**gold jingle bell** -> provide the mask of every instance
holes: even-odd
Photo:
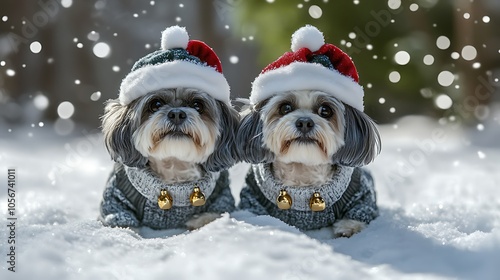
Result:
[[[322,198],[318,192],[315,192],[310,199],[309,204],[311,210],[315,212],[325,210],[326,206],[326,204],[323,198]]]
[[[170,209],[173,205],[173,200],[167,190],[163,189],[160,191],[160,195],[158,197],[158,205],[160,209],[166,210]]]
[[[190,196],[190,201],[193,206],[202,206],[204,205],[206,201],[204,193],[201,191],[199,187],[195,187],[193,190],[193,191]]]
[[[285,191],[287,190],[281,190],[279,195],[276,200],[278,208],[285,210],[290,209],[292,204],[292,199],[290,195]]]

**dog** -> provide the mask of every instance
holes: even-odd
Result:
[[[264,69],[253,83],[249,108],[242,113],[242,120],[238,129],[236,142],[239,159],[253,164],[246,178],[246,185],[241,192],[239,208],[248,210],[259,215],[271,215],[302,230],[311,230],[333,225],[334,236],[349,237],[360,231],[378,215],[373,178],[368,171],[359,167],[371,162],[381,150],[380,136],[375,124],[363,111],[363,92],[357,81],[357,73],[351,60],[347,55],[331,44],[325,44],[322,34],[316,27],[307,26],[296,31],[292,37],[292,52],[288,52]]]
[[[162,49],[139,60],[121,83],[119,98],[107,102],[102,120],[102,128],[106,147],[112,159],[117,162],[108,180],[103,196],[100,219],[105,225],[135,228],[145,226],[155,229],[187,228],[196,229],[216,219],[221,213],[234,211],[235,203],[229,188],[228,168],[236,162],[234,155],[235,135],[239,121],[239,114],[231,105],[229,99],[229,87],[223,75],[219,60],[211,48],[200,41],[189,41],[185,28],[174,26],[166,29],[162,34]]]

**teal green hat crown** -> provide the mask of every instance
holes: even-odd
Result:
[[[173,61],[177,60],[181,60],[199,64],[203,64],[200,59],[188,53],[187,50],[180,48],[176,48],[174,49],[162,50],[158,50],[145,56],[137,61],[133,66],[131,71],[134,71],[145,66],[151,65],[155,65],[159,64]]]

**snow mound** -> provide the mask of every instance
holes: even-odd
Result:
[[[112,166],[98,133],[70,139],[38,134],[28,138],[24,132],[14,132],[0,139],[0,181],[7,182],[6,168],[15,168],[17,182],[16,273],[8,271],[6,239],[9,233],[6,225],[7,191],[0,192],[0,207],[5,226],[0,227],[2,261],[0,279],[171,279],[336,279],[498,279],[500,252],[500,177],[498,170],[500,151],[499,145],[475,146],[469,140],[477,137],[472,132],[438,126],[426,119],[412,118],[400,121],[396,128],[391,125],[381,127],[384,151],[368,168],[373,172],[377,187],[381,215],[363,231],[350,238],[332,239],[332,228],[303,232],[269,216],[257,216],[245,211],[228,214],[198,230],[190,232],[181,229],[158,231],[147,228],[136,230],[103,227],[96,219],[104,183]],[[231,169],[232,191],[236,198],[243,184],[248,165],[240,163]]]

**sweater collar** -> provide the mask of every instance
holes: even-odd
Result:
[[[185,182],[174,184],[166,184],[148,167],[144,168],[140,168],[124,166],[125,173],[126,173],[130,182],[137,190],[140,193],[150,201],[157,201],[158,198],[162,190],[167,190],[173,201],[173,206],[183,207],[184,206],[191,206],[190,197],[195,187],[199,187],[207,199],[211,195],[215,188],[216,182],[220,174],[218,173],[203,171],[203,176],[198,180]]]
[[[277,205],[277,198],[280,194],[280,191],[285,190],[287,194],[291,197],[292,201],[291,209],[302,211],[311,211],[310,204],[310,200],[317,192],[324,200],[326,207],[329,207],[339,200],[348,187],[349,185],[354,168],[340,165],[336,165],[336,170],[330,180],[324,184],[316,186],[286,186],[276,179],[272,171],[271,163],[262,163],[258,164],[252,165],[253,170],[258,187],[265,197],[274,204]]]

